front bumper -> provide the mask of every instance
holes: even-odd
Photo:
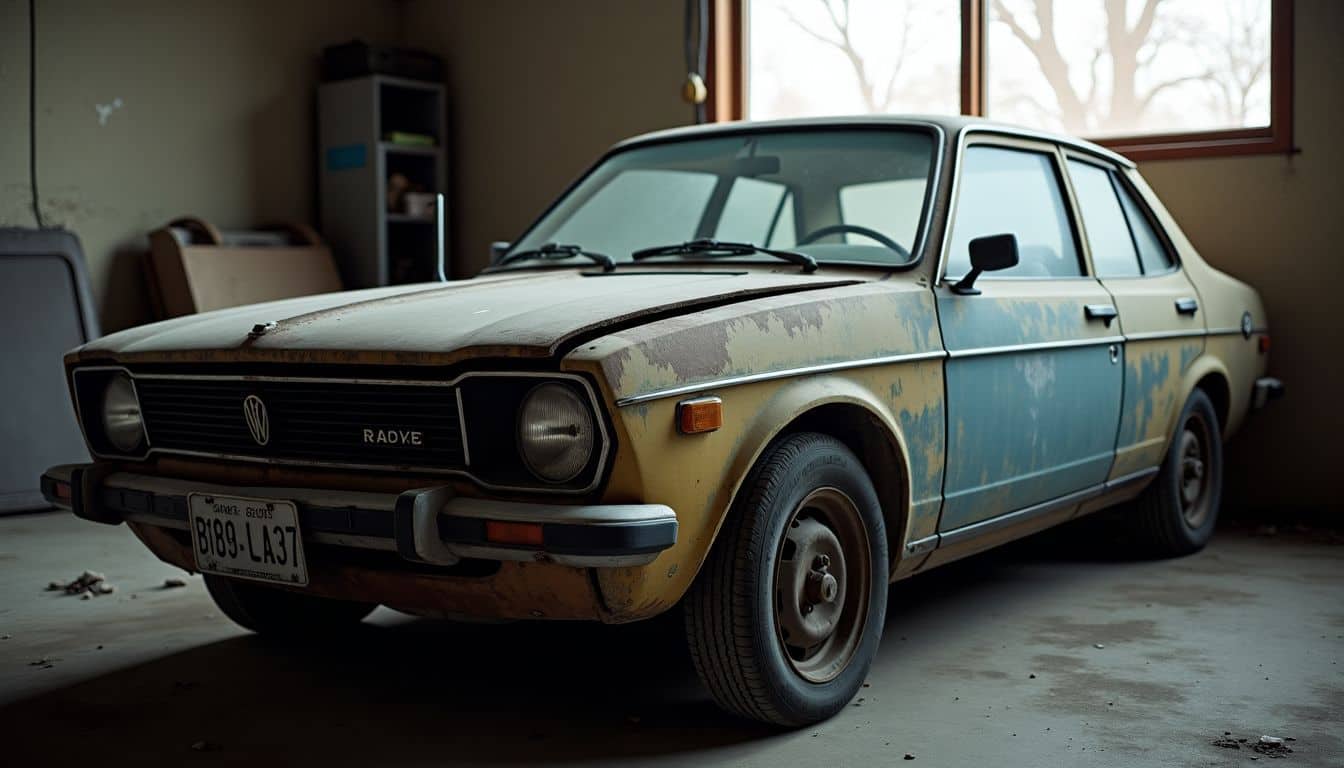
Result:
[[[71,509],[80,518],[113,525],[126,521],[179,530],[188,530],[188,494],[198,492],[292,501],[297,505],[304,539],[349,548],[395,552],[411,563],[453,567],[463,559],[548,562],[577,567],[624,567],[645,565],[676,543],[677,521],[673,509],[659,504],[596,505],[541,504],[458,497],[449,486],[409,490],[399,494],[261,486],[230,486],[108,470],[97,464],[53,466],[41,478],[42,493],[50,504]]]

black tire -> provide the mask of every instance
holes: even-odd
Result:
[[[1163,463],[1154,481],[1136,500],[1134,510],[1134,530],[1147,554],[1158,557],[1173,557],[1193,553],[1203,548],[1212,536],[1220,509],[1223,478],[1222,443],[1220,424],[1216,410],[1204,390],[1196,389],[1185,404]]]
[[[204,580],[207,590],[215,603],[227,617],[244,628],[260,634],[275,636],[304,636],[357,625],[378,606],[371,604],[336,600],[297,593],[282,589],[209,574],[204,574]]]
[[[768,449],[751,472],[683,606],[688,646],[698,675],[720,707],[744,717],[778,725],[795,727],[827,719],[846,706],[863,684],[879,643],[885,616],[888,581],[888,557],[885,527],[877,494],[859,459],[840,441],[814,432],[784,437]],[[834,626],[812,658],[788,646],[789,629],[781,624],[813,613]],[[791,607],[783,602],[802,573],[813,590],[834,563],[818,553],[832,540],[843,552],[824,601],[808,606],[801,592]],[[796,541],[803,530],[814,532],[804,546]]]

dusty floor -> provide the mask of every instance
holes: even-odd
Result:
[[[1055,532],[898,584],[892,591],[884,644],[859,702],[821,726],[788,733],[757,727],[721,715],[700,691],[670,620],[625,627],[549,624],[470,626],[414,620],[381,609],[360,631],[304,648],[274,646],[237,630],[213,608],[198,577],[188,577],[186,588],[162,590],[163,579],[181,574],[146,554],[126,529],[84,524],[63,513],[0,518],[0,732],[8,765],[265,765],[283,762],[390,766],[461,761],[494,764],[542,761],[759,766],[870,766],[899,764],[906,753],[929,766],[1250,765],[1256,753],[1211,745],[1229,730],[1233,738],[1294,737],[1285,765],[1344,766],[1344,547],[1323,537],[1286,533],[1266,538],[1224,529],[1205,553],[1172,562],[1132,562],[1111,558],[1088,531]],[[104,571],[118,591],[89,601],[43,590],[50,580],[74,577],[85,568]]]

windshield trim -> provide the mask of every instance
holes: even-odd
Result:
[[[931,163],[915,240],[910,249],[911,259],[898,264],[848,261],[832,259],[817,259],[819,264],[868,268],[888,272],[906,272],[921,266],[924,262],[930,241],[935,205],[943,175],[946,146],[946,132],[940,124],[924,120],[884,120],[879,123],[857,116],[852,122],[829,121],[823,125],[811,124],[784,125],[746,122],[713,132],[712,136],[689,136],[675,133],[627,139],[610,148],[552,199],[543,211],[513,240],[509,249],[499,256],[501,260],[508,257],[550,214],[561,202],[611,158],[632,150],[659,145],[699,141],[705,139],[765,133],[809,133],[847,131],[886,132],[923,131],[933,139]],[[505,267],[492,262],[477,274],[491,274],[505,271],[535,269],[541,265],[525,260]],[[564,263],[549,262],[548,267],[591,266],[567,259]],[[717,263],[764,263],[756,260],[716,259]],[[622,261],[617,263],[617,268],[630,263]]]

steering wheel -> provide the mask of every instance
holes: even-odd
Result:
[[[872,239],[908,260],[911,255],[907,249],[889,237],[880,232],[864,226],[849,224],[835,224],[822,227],[807,234],[796,242],[798,246],[807,245],[829,235],[845,233],[855,233]]]

